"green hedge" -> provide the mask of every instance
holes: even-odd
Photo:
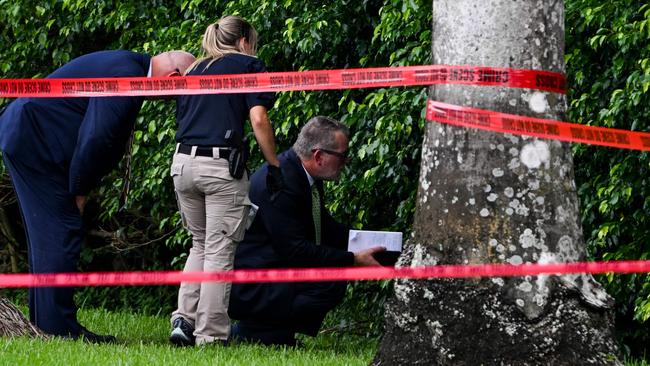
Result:
[[[72,58],[96,50],[122,48],[151,53],[180,48],[198,54],[204,27],[226,14],[239,14],[253,23],[260,33],[259,57],[266,62],[270,71],[282,71],[427,64],[431,61],[431,0],[338,0],[322,4],[316,1],[270,0],[206,1],[202,0],[104,1],[61,0],[19,1],[0,0],[0,74],[4,78],[42,77]],[[409,232],[419,172],[420,146],[423,132],[426,88],[412,87],[334,91],[282,92],[270,114],[280,148],[290,147],[303,122],[318,113],[342,119],[352,129],[351,148],[355,157],[341,182],[328,184],[328,206],[339,220],[358,228]],[[646,131],[650,118],[650,7],[642,1],[567,0],[567,57],[571,120],[580,123]],[[115,233],[114,246],[106,246],[109,241],[93,239],[83,254],[83,270],[158,269],[180,268],[189,245],[189,237],[180,227],[168,168],[173,150],[175,124],[173,103],[146,102],[138,119],[129,210],[125,215],[115,212],[122,182],[119,170],[104,180],[103,186],[94,193],[90,221],[91,227]],[[575,145],[575,166],[582,207],[586,241],[593,259],[646,259],[650,251],[650,189],[648,153]],[[617,301],[620,324],[626,324],[626,341],[636,349],[643,349],[633,342],[647,343],[647,326],[650,315],[650,278],[646,275],[611,276],[601,278]],[[165,312],[174,307],[174,287],[135,289],[86,289],[80,295],[85,304],[112,307],[131,307],[149,312]],[[349,300],[339,317],[379,319],[380,306],[391,286],[365,283],[351,286]],[[254,144],[253,167],[262,162]],[[370,295],[374,306],[367,307]]]
[[[614,1],[572,0],[567,2],[567,48],[566,57],[568,69],[570,100],[569,117],[571,121],[585,124],[639,131],[648,131],[650,127],[650,35],[650,5],[646,1],[618,0]],[[591,256],[598,260],[645,260],[650,258],[650,156],[647,152],[631,151],[581,145],[574,145],[575,167],[581,202],[584,233]],[[650,278],[649,274],[611,275],[598,277],[616,299],[617,309],[617,325],[626,344],[637,351],[645,350],[650,341]]]
[[[336,1],[325,4],[307,1],[147,1],[33,1],[11,2],[0,0],[0,41],[5,47],[0,65],[3,77],[42,77],[72,58],[95,50],[120,48],[151,53],[181,48],[199,54],[201,37],[206,26],[224,15],[237,14],[249,20],[260,33],[259,57],[265,61],[270,71],[281,71],[426,64],[431,60],[431,1]],[[344,121],[352,130],[351,147],[355,157],[341,182],[328,185],[327,205],[340,221],[358,228],[408,232],[414,207],[426,94],[426,87],[333,91],[279,92],[277,103],[270,113],[280,149],[288,148],[293,142],[302,124],[315,114],[329,115]],[[190,244],[190,237],[181,229],[168,171],[174,144],[174,103],[146,102],[137,121],[129,211],[121,214],[116,213],[121,184],[121,171],[114,172],[93,195],[94,201],[89,207],[91,227],[117,234],[113,242],[92,239],[82,254],[83,270],[157,269],[180,268]],[[126,288],[89,288],[79,293],[81,304],[110,307],[131,307],[147,312],[168,311],[174,307],[174,287],[130,290]],[[374,284],[356,284],[349,292],[365,296],[351,296],[341,316],[379,319],[380,304],[390,290],[386,283]],[[256,145],[252,143],[254,168],[262,161]],[[366,302],[368,292],[376,301]],[[368,328],[377,329],[379,323],[373,323]],[[136,244],[154,242],[141,248]]]

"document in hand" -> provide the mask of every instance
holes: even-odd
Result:
[[[385,247],[387,251],[374,254],[375,259],[383,265],[393,266],[398,258],[402,248],[402,232],[377,231],[349,230],[348,251],[355,252],[374,247],[381,246]]]

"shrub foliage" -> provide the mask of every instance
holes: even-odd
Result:
[[[650,6],[647,1],[625,0],[610,1],[590,0],[567,0],[567,19],[566,23],[567,49],[566,56],[570,89],[569,119],[577,123],[639,131],[648,131],[650,127],[650,43]],[[592,257],[598,260],[650,259],[650,155],[646,152],[631,151],[580,145],[574,148],[576,177],[582,206],[582,219],[585,237]],[[636,348],[636,344],[646,348],[649,343],[648,327],[650,316],[650,276],[646,274],[600,276],[600,282],[606,284],[608,292],[616,298],[619,328],[629,344]]]
[[[266,62],[270,71],[306,70],[426,64],[431,62],[431,0],[337,0],[326,3],[291,0],[210,0],[93,1],[77,0],[0,0],[0,42],[2,49],[0,76],[4,78],[42,77],[74,57],[97,50],[123,48],[152,54],[177,48],[200,54],[200,39],[206,26],[227,14],[238,14],[249,20],[260,33],[259,57]],[[357,228],[409,232],[419,172],[420,146],[423,132],[426,89],[419,87],[280,93],[270,114],[280,148],[290,147],[303,123],[313,115],[329,115],[344,121],[353,130],[350,145],[354,158],[341,182],[328,184],[328,206],[339,220]],[[118,198],[122,182],[120,169],[104,180],[102,186],[94,192],[87,219],[91,234],[82,256],[82,270],[163,269],[180,268],[191,239],[181,229],[168,168],[174,148],[174,102],[147,101],[137,121],[128,211],[117,213]],[[647,130],[650,117],[650,6],[641,0],[567,0],[567,60],[570,91],[570,118],[573,122],[636,130]],[[650,186],[648,153],[575,145],[576,168],[586,239],[594,259],[647,259],[650,253]],[[625,334],[641,336],[650,316],[650,277],[646,274],[623,276],[605,276],[601,279],[616,298],[620,316],[634,326]],[[89,304],[164,312],[174,307],[174,286],[136,291],[125,289],[86,289],[81,296]],[[382,284],[357,284],[350,288],[350,300],[342,316],[376,318],[389,285]],[[22,232],[5,175],[0,186],[0,206],[10,215],[4,223],[15,226],[14,233]],[[263,161],[254,143],[250,144],[254,154],[249,166],[253,168]],[[365,298],[370,290],[381,290],[373,292],[374,308],[369,310]],[[0,99],[0,107],[10,101]],[[369,328],[377,330],[376,321]]]

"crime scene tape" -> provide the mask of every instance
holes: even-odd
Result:
[[[545,71],[487,67],[435,65],[423,66],[413,66],[286,72],[275,72],[247,74],[213,75],[158,78],[136,77],[106,78],[42,79],[0,79],[0,98],[37,97],[81,97],[104,96],[151,96],[290,91],[304,90],[321,90],[444,84],[459,84],[489,86],[499,86],[513,88],[527,88],[559,93],[566,93],[566,80],[563,74]]]
[[[560,121],[534,118],[448,104],[436,101],[429,100],[427,105],[426,118],[429,121],[459,126],[468,127],[497,132],[533,136],[564,141],[636,150],[650,151],[650,133],[583,125]]]
[[[452,265],[439,265],[416,267],[354,267],[332,268],[240,270],[213,272],[189,272],[167,271],[139,272],[56,273],[52,274],[0,274],[0,288],[39,287],[92,286],[145,285],[174,285],[183,282],[222,282],[241,283],[264,282],[302,282],[401,279],[462,278],[479,277],[503,277],[549,275],[564,275],[584,273],[596,274],[601,273],[635,273],[650,272],[650,261],[640,261],[577,262],[573,263],[531,264],[516,265],[504,264]]]
[[[0,81],[0,98],[37,97],[149,96],[318,90],[445,84],[456,84],[526,88],[565,94],[566,80],[563,74],[544,71],[467,66],[427,65],[418,66],[226,75],[194,76],[169,78],[5,79]],[[533,276],[538,275],[564,275],[582,273],[635,273],[650,272],[650,261],[614,261],[610,262],[591,262],[512,265],[508,264],[446,265],[395,268],[387,267],[362,267],[248,270],[237,270],[217,272],[180,272],[176,271],[21,274],[0,274],[0,288],[30,287],[175,285],[184,282],[222,282],[241,283],[264,282],[298,282],[403,279]],[[613,129],[580,125],[559,121],[545,120],[457,106],[429,100],[427,107],[427,120],[494,131],[638,150],[650,150],[650,134]]]

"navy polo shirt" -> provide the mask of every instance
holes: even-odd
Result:
[[[273,106],[275,99],[275,93],[235,93],[227,94],[184,95],[177,98],[177,125],[176,141],[187,145],[206,146],[230,146],[238,144],[243,137],[245,121],[249,118],[249,109],[259,105],[269,109]],[[222,58],[213,62],[206,68],[211,60],[205,60],[186,75],[210,75],[239,74],[265,72],[266,68],[263,62],[257,58],[241,54],[228,54]],[[232,140],[226,141],[225,137],[228,130],[232,131]]]

